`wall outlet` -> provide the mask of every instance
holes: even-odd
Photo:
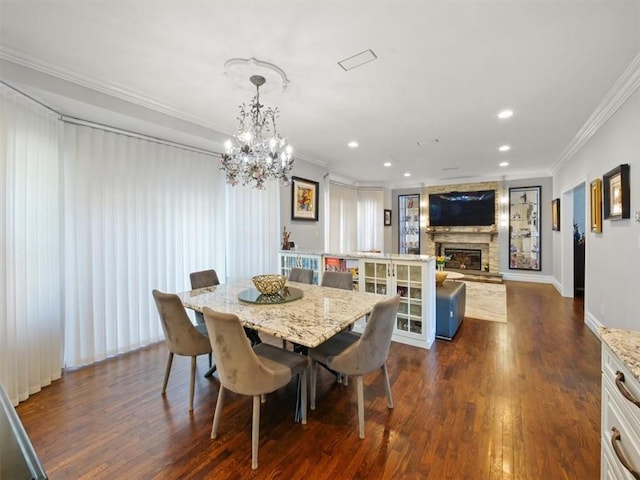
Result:
[[[635,213],[635,217],[634,217],[636,222],[640,222],[640,211],[636,211]]]

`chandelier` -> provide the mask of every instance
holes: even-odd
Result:
[[[289,174],[293,166],[292,149],[288,142],[277,133],[275,120],[278,116],[278,108],[265,107],[260,103],[259,94],[259,89],[266,81],[263,76],[254,75],[249,78],[251,83],[256,86],[256,93],[247,109],[244,103],[239,106],[240,112],[238,118],[239,126],[233,138],[225,142],[225,153],[221,154],[221,170],[225,171],[228,184],[235,185],[241,182],[244,185],[251,185],[259,189],[265,189],[265,180],[277,179],[285,186],[290,183]]]

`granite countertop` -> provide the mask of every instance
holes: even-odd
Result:
[[[606,344],[638,381],[640,381],[640,331],[624,330],[611,328],[601,327],[599,329],[600,336]]]
[[[285,340],[312,348],[339,332],[371,311],[376,303],[389,297],[384,295],[290,282],[286,284],[303,291],[303,296],[299,300],[278,304],[253,304],[240,301],[237,297],[241,291],[254,287],[250,281],[238,281],[185,292],[178,294],[185,307],[201,312],[205,306],[217,311],[236,314],[244,325]]]
[[[280,250],[281,253],[297,254],[318,255],[330,256],[346,258],[366,258],[392,260],[415,261],[427,262],[430,261],[435,261],[435,257],[428,255],[406,254],[387,253],[362,251],[337,253],[333,252],[324,252],[308,250]]]

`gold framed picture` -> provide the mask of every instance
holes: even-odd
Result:
[[[556,231],[560,231],[560,198],[552,200],[552,216],[551,214],[552,222],[552,230]]]
[[[591,232],[598,233],[602,233],[602,200],[601,179],[597,178],[590,183],[590,228]]]
[[[630,201],[629,164],[622,164],[608,172],[603,177],[603,202],[604,218],[613,220],[626,219],[630,218]]]

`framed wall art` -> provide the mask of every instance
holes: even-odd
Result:
[[[551,211],[552,226],[552,230],[556,231],[560,231],[560,198],[552,200]]]
[[[598,233],[602,233],[602,200],[601,179],[597,178],[590,183],[590,228],[591,232]]]
[[[305,179],[298,177],[292,177],[292,209],[291,220],[318,221],[319,215],[319,183],[314,181]]]
[[[603,177],[603,202],[604,218],[616,220],[630,218],[630,201],[629,164],[622,164],[608,172]]]
[[[384,226],[391,226],[391,220],[392,210],[388,209],[384,209]]]

